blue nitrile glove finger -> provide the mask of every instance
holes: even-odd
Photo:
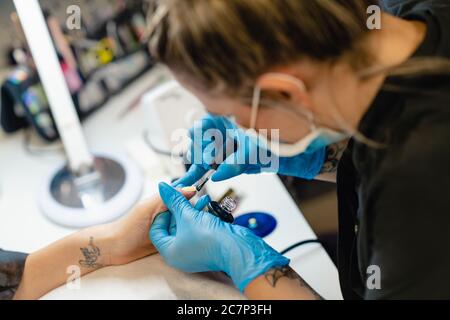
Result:
[[[209,115],[203,119],[195,123],[193,127],[189,131],[189,135],[191,139],[191,143],[187,157],[189,159],[191,166],[185,176],[179,179],[172,184],[175,187],[180,187],[180,185],[186,186],[190,186],[194,184],[211,168],[211,164],[215,162],[215,153],[210,153],[211,149],[214,150],[215,145],[211,137],[205,135],[209,130],[216,129],[224,138],[226,135],[226,130],[219,118]]]
[[[228,156],[222,164],[220,164],[216,171],[211,177],[212,181],[221,181],[229,179],[242,174],[254,174],[261,173],[265,166],[260,160],[263,152],[258,146],[258,142],[252,137],[246,135],[242,129],[238,128],[235,124],[231,123],[228,119],[224,118],[223,122],[228,122],[223,125],[233,129],[232,134],[228,133],[228,138],[236,141],[238,146],[235,152]],[[276,168],[271,172],[276,172]],[[271,158],[277,160],[274,156]]]
[[[176,235],[176,221],[175,217],[171,214],[171,217],[169,229],[169,235],[173,235],[172,236]]]
[[[240,156],[236,153],[227,158],[221,165],[219,165],[215,173],[211,176],[211,180],[215,182],[223,181],[238,176],[242,174],[255,174],[261,172],[261,167],[258,165],[246,165],[238,164],[236,159]]]
[[[314,179],[320,172],[324,164],[326,156],[326,147],[318,150],[313,153],[304,154],[300,154],[296,156],[287,158],[279,158],[279,168],[278,173],[284,175],[289,176],[293,176],[305,179]]]
[[[196,122],[189,132],[191,140],[191,144],[188,153],[188,158],[191,164],[201,166],[208,171],[213,163],[222,162],[220,158],[220,152],[223,152],[225,140],[227,133],[227,129],[219,117],[208,115],[200,121]]]
[[[191,185],[198,181],[211,167],[211,163],[215,163],[216,153],[211,151],[217,151],[215,142],[211,138],[212,135],[210,130],[214,129],[223,136],[219,140],[223,142],[222,150],[227,150],[227,140],[236,140],[241,147],[237,149],[235,153],[229,154],[227,158],[219,166],[216,173],[210,178],[214,181],[220,181],[232,178],[243,173],[251,174],[261,172],[261,164],[256,162],[253,164],[248,163],[259,149],[252,147],[251,138],[243,133],[237,126],[225,117],[221,117],[209,115],[199,122],[190,130],[190,136],[193,141],[190,148],[189,155],[190,162],[194,163],[184,177],[178,180],[174,186],[178,187],[179,183],[185,185]],[[228,141],[228,145],[232,144]]]
[[[196,164],[192,165],[184,176],[176,181],[171,185],[174,187],[179,188],[182,186],[191,186],[197,182],[197,181],[209,170],[202,167],[203,166],[195,165]]]
[[[200,211],[204,209],[211,201],[211,197],[210,199],[209,195],[204,195],[198,200],[195,206],[195,209]],[[175,218],[171,215],[171,219],[169,229],[169,234],[171,235],[175,235],[176,233],[176,222]]]
[[[157,215],[154,220],[151,227],[150,234],[151,238],[154,243],[158,243],[158,247],[162,250],[170,245],[174,238],[169,233],[169,228],[171,221],[171,217],[172,215],[168,210]]]
[[[254,235],[249,229],[224,222],[209,213],[197,210],[186,200],[184,196],[175,189],[162,182],[159,186],[161,198],[177,220],[175,236],[170,235],[168,231],[168,221],[162,221],[165,217],[158,217],[157,224],[151,227],[150,234],[153,243],[167,263],[172,266],[186,272],[223,271],[229,275],[237,287],[242,291],[254,279],[274,267],[287,265],[290,261],[281,255],[269,246],[260,238]]]
[[[201,211],[211,202],[211,199],[209,195],[204,195],[199,199],[195,205],[194,209]]]

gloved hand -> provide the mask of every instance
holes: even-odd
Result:
[[[252,280],[277,266],[283,266],[289,264],[289,260],[278,253],[248,229],[243,227],[226,223],[208,212],[200,211],[200,207],[207,204],[207,198],[202,198],[194,208],[184,196],[175,189],[162,182],[159,186],[161,198],[169,210],[157,216],[150,230],[150,237],[152,242],[166,262],[171,266],[186,272],[222,271],[229,275],[241,293]],[[176,230],[170,230],[171,212],[176,219]]]
[[[210,169],[216,155],[211,152],[212,147],[214,143],[212,139],[205,138],[205,133],[208,133],[212,129],[218,130],[221,134],[229,139],[234,139],[237,143],[237,148],[236,152],[228,156],[223,163],[220,164],[217,170],[211,177],[212,181],[222,181],[243,174],[255,174],[263,171],[278,173],[285,175],[294,176],[306,179],[313,179],[320,172],[325,160],[326,147],[310,154],[301,154],[294,157],[286,158],[278,158],[258,144],[256,139],[245,134],[245,132],[230,120],[224,117],[208,115],[201,121],[196,124],[190,131],[190,135],[192,140],[189,157],[192,164],[189,170],[184,177],[176,181],[173,185],[178,187],[192,185],[196,182]],[[222,139],[224,143],[223,150],[227,148],[225,138]],[[263,160],[261,155],[264,155]]]

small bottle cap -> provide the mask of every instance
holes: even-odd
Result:
[[[227,196],[220,202],[220,207],[226,211],[231,214],[235,209],[236,209],[237,205],[236,201],[232,198]]]
[[[248,225],[250,229],[256,229],[258,226],[257,219],[255,218],[250,218],[248,221]]]

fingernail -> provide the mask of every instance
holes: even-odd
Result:
[[[218,172],[214,173],[211,177],[211,181],[216,182],[220,182],[221,180],[220,172]]]
[[[197,192],[197,191],[195,186],[188,186],[190,187],[185,187],[181,188],[181,191],[188,192]]]

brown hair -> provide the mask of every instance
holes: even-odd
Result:
[[[370,70],[373,59],[363,47],[366,36],[370,31],[367,25],[367,8],[372,5],[379,5],[379,0],[154,0],[153,7],[149,12],[150,22],[149,47],[153,57],[178,73],[191,76],[202,89],[212,92],[247,96],[259,76],[273,67],[285,65],[306,57],[319,62],[333,62],[345,57],[356,71],[370,71],[362,74],[363,79],[383,72],[395,76],[429,75],[443,73],[450,74],[450,60],[442,58],[412,59],[400,65]]]
[[[359,47],[361,41],[369,31],[366,25],[368,6],[378,4],[377,0],[199,0],[160,0],[157,6],[165,6],[166,11],[152,27],[149,44],[151,53],[155,58],[181,74],[193,76],[203,89],[223,91],[236,93],[253,84],[261,73],[276,65],[283,65],[297,61],[304,56],[319,61],[332,61],[340,58],[346,54],[352,53],[352,65],[356,66],[364,64],[368,58]]]
[[[450,74],[450,60],[443,58],[429,58],[411,59],[399,65],[373,68],[374,58],[364,48],[366,37],[370,31],[367,25],[367,10],[369,6],[378,5],[379,0],[154,0],[154,9],[149,11],[149,46],[152,56],[181,75],[186,75],[194,79],[193,85],[199,85],[200,89],[219,94],[231,94],[242,99],[248,99],[259,76],[273,68],[296,62],[305,57],[318,62],[327,62],[331,64],[345,58],[363,80],[381,73],[396,77],[419,77],[423,75]],[[420,87],[410,88],[400,85],[383,88],[389,90],[402,91],[414,93],[443,93],[438,90],[429,91]],[[381,148],[386,145],[369,139],[354,128],[355,139],[372,147]]]

